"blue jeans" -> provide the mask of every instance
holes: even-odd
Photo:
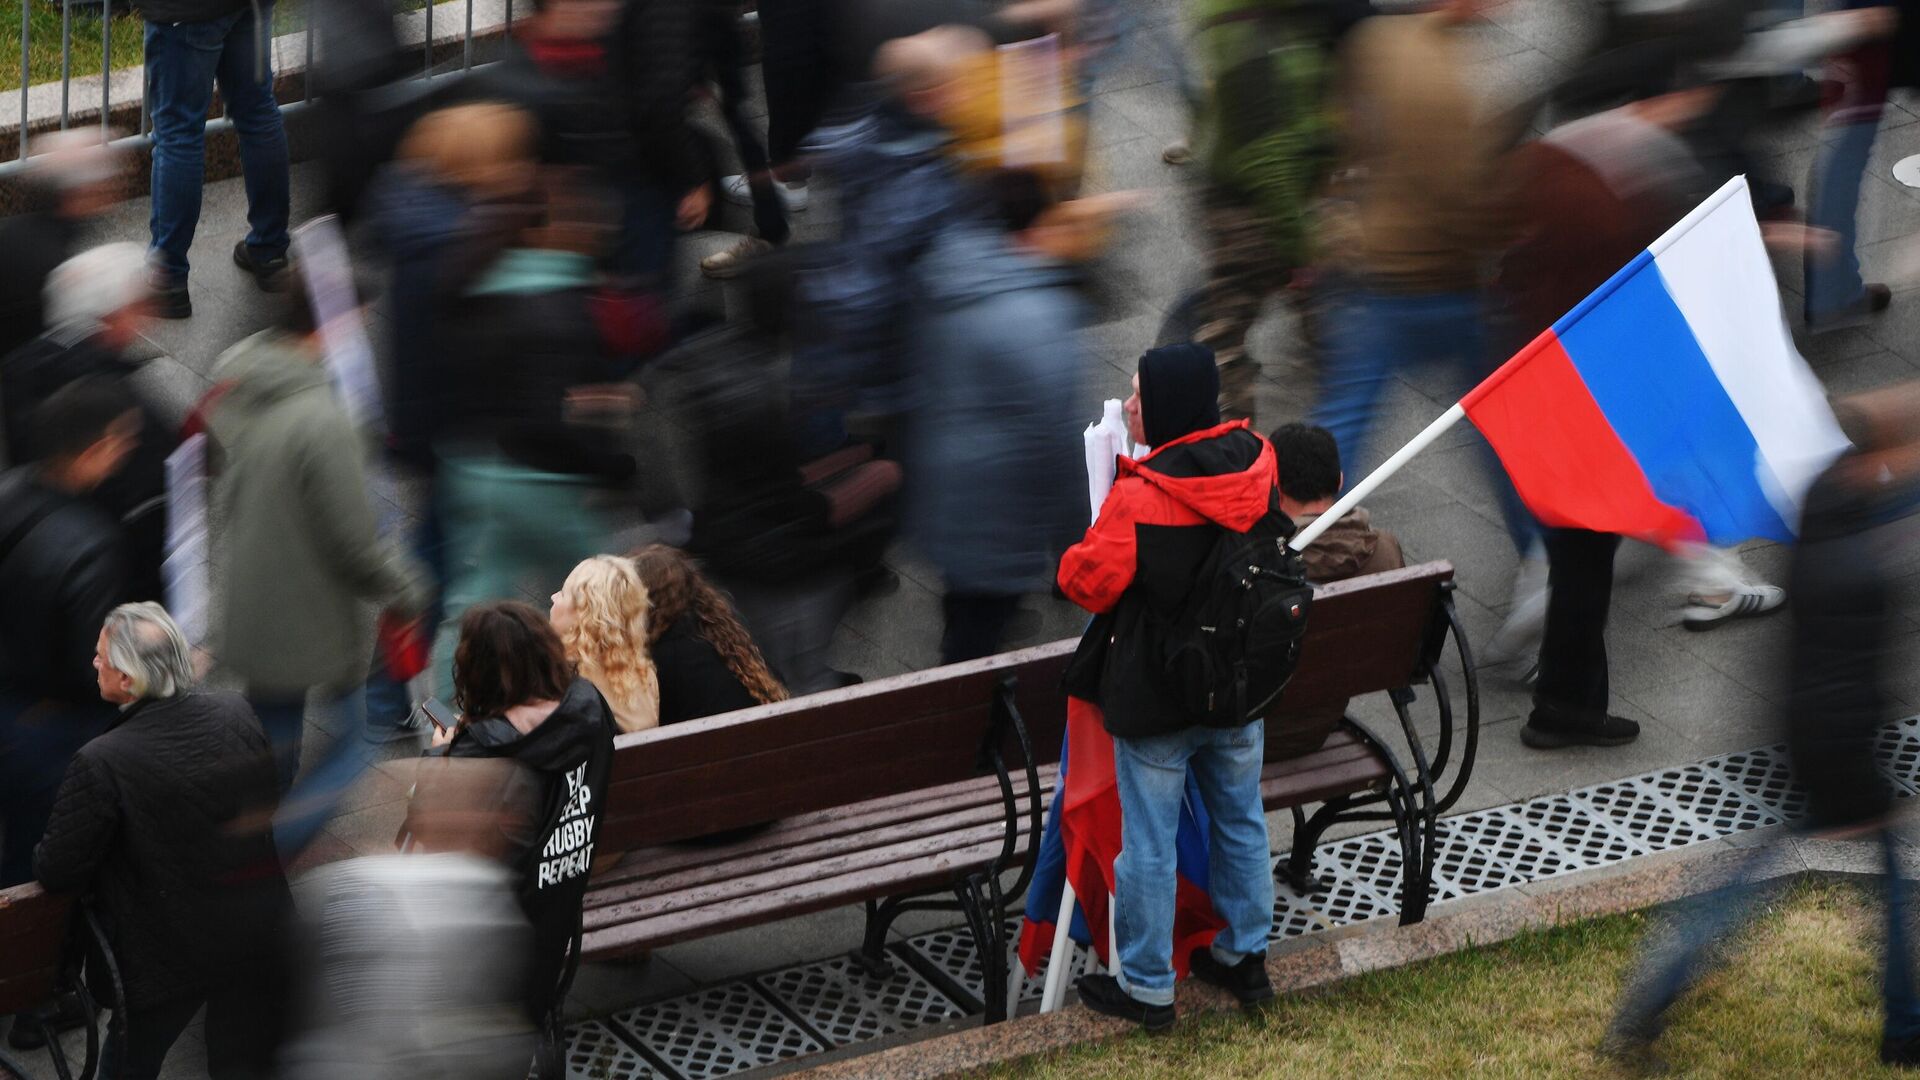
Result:
[[[1115,917],[1121,967],[1130,995],[1147,1004],[1170,1004],[1174,1001],[1173,934],[1178,882],[1176,840],[1190,770],[1210,821],[1209,888],[1214,909],[1226,924],[1213,945],[1214,957],[1227,965],[1266,951],[1272,920],[1274,893],[1268,831],[1259,787],[1264,747],[1264,723],[1251,723],[1237,729],[1191,728],[1174,734],[1138,739],[1114,738],[1114,766],[1123,815],[1122,851],[1115,863]]]
[[[331,696],[315,695],[315,712],[330,715],[338,732],[325,755],[296,782],[301,757],[306,707],[305,694],[248,691],[247,697],[273,748],[281,800],[274,824],[274,837],[283,862],[291,862],[319,833],[347,793],[371,764],[356,735],[364,721],[364,698],[360,688]]]
[[[1442,359],[1459,365],[1476,381],[1493,370],[1485,329],[1485,304],[1479,292],[1403,294],[1376,292],[1359,285],[1335,305],[1328,318],[1326,364],[1319,400],[1309,419],[1332,432],[1349,486],[1365,477],[1375,463],[1367,455],[1367,443],[1385,385],[1403,366]],[[1482,442],[1506,526],[1518,552],[1526,553],[1537,533],[1537,526],[1519,501],[1496,458]]]
[[[1806,223],[1838,234],[1833,253],[1824,256],[1809,252],[1805,259],[1805,312],[1810,319],[1830,315],[1859,300],[1864,288],[1857,256],[1857,210],[1862,182],[1880,122],[1876,119],[1832,126],[1823,130]]]
[[[1651,938],[1628,982],[1612,1029],[1651,1041],[1664,1031],[1666,1011],[1720,959],[1717,946],[1738,932],[1755,914],[1764,889],[1750,877],[1765,860],[1771,844],[1754,848],[1732,886],[1684,901],[1659,938]],[[1886,934],[1883,984],[1884,1038],[1896,1041],[1920,1036],[1920,1000],[1916,1000],[1906,918],[1910,884],[1901,878],[1895,834],[1884,829],[1879,837],[1883,845]]]
[[[246,242],[256,260],[279,256],[287,250],[290,195],[288,147],[263,38],[270,34],[272,6],[267,4],[256,21],[252,7],[207,21],[170,24],[147,22],[145,33],[147,94],[153,125],[152,210],[150,221],[152,256],[165,275],[183,282],[189,271],[188,254],[200,216],[204,171],[206,121],[216,80],[239,142],[250,228]]]

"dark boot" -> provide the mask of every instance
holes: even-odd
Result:
[[[1114,977],[1102,974],[1082,976],[1076,984],[1082,1003],[1095,1012],[1133,1022],[1139,1025],[1150,1034],[1164,1033],[1173,1026],[1177,1017],[1173,1005],[1150,1005],[1137,1000],[1124,991]]]
[[[1201,947],[1192,953],[1190,959],[1190,971],[1195,978],[1231,993],[1246,1010],[1256,1009],[1273,1000],[1275,993],[1265,968],[1265,956],[1261,954],[1249,954],[1233,966],[1224,965],[1214,957],[1209,947]]]
[[[1579,745],[1611,747],[1629,743],[1637,739],[1640,729],[1637,722],[1599,712],[1579,712],[1536,701],[1536,705],[1521,732],[1522,743],[1532,748],[1551,749]]]

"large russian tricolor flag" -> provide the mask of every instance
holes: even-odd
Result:
[[[1687,540],[1725,545],[1756,537],[1785,541],[1796,535],[1803,493],[1846,445],[1819,382],[1797,353],[1780,311],[1777,287],[1743,177],[1734,178],[1464,398],[1460,405],[1497,452],[1522,498],[1544,524],[1617,533],[1669,546]]]

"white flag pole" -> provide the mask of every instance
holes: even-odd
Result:
[[[1076,899],[1075,891],[1069,879],[1063,882],[1061,901],[1057,916],[1040,1009],[1041,1013],[1056,1011],[1062,1006],[1067,981],[1070,952],[1069,932]]]
[[[1303,550],[1328,528],[1356,506],[1412,458],[1431,444],[1442,434],[1465,416],[1463,404],[1456,403],[1338,500],[1325,512],[1299,531],[1288,544],[1294,551]]]

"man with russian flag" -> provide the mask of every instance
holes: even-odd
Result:
[[[1068,747],[1053,818],[1063,842],[1043,846],[1050,877],[1063,874],[1074,886],[1094,940],[1117,974],[1089,975],[1077,983],[1084,1004],[1159,1032],[1173,1024],[1176,968],[1226,988],[1251,1006],[1274,996],[1264,966],[1274,898],[1267,827],[1259,788],[1265,725],[1257,720],[1234,727],[1203,727],[1174,703],[1145,662],[1144,619],[1117,618],[1098,624],[1083,642],[1107,651],[1101,707],[1070,686]],[[1156,448],[1138,461],[1126,457],[1093,525],[1062,560],[1058,583],[1068,597],[1098,616],[1113,613],[1130,594],[1139,605],[1188,593],[1221,528],[1243,533],[1268,514],[1278,478],[1273,449],[1243,421],[1220,424],[1217,371],[1211,349],[1193,343],[1160,347],[1143,354],[1125,414],[1130,439]],[[1047,915],[1032,908],[1060,895],[1036,882],[1021,950],[1029,971],[1035,966]],[[1113,896],[1114,943],[1104,941],[1109,891]]]

